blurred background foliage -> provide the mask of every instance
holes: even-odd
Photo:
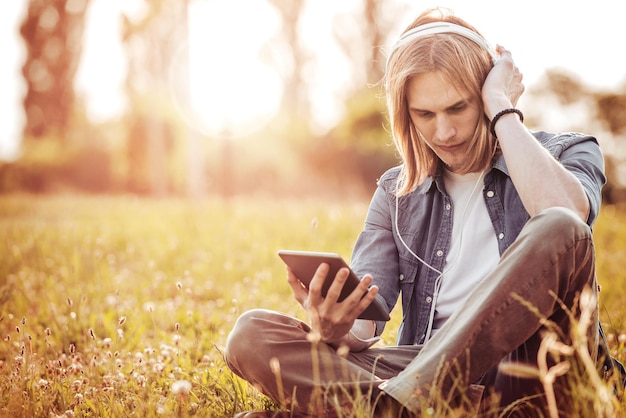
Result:
[[[29,192],[34,193],[71,192],[131,194],[160,197],[253,194],[263,195],[369,197],[380,173],[399,162],[387,128],[383,94],[380,83],[384,68],[383,45],[389,44],[390,33],[399,30],[389,18],[401,12],[401,7],[385,2],[386,12],[381,11],[383,1],[364,0],[352,15],[345,14],[335,17],[332,36],[349,63],[353,76],[344,90],[344,112],[336,126],[322,129],[312,122],[310,74],[316,56],[303,45],[299,30],[305,1],[265,0],[276,10],[281,22],[281,31],[262,49],[261,59],[281,76],[283,91],[279,110],[264,128],[236,138],[212,137],[195,131],[186,124],[172,99],[167,80],[171,61],[189,57],[176,55],[187,36],[188,6],[193,0],[144,0],[146,12],[138,20],[121,15],[123,31],[120,35],[128,66],[125,87],[128,106],[123,117],[103,122],[93,122],[86,115],[84,98],[77,95],[73,87],[78,63],[83,52],[82,42],[90,0],[30,0],[20,31],[27,53],[22,72],[27,88],[23,103],[26,119],[21,146],[21,155],[16,161],[0,162],[0,193]],[[523,106],[530,129],[558,128],[592,133],[599,138],[606,157],[609,183],[605,189],[605,199],[610,203],[626,200],[625,173],[620,172],[626,131],[626,86],[610,91],[593,89],[563,70],[551,70],[525,94]]]

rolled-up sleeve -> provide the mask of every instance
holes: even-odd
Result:
[[[606,178],[604,172],[604,158],[598,143],[595,137],[579,135],[569,145],[567,140],[564,148],[557,157],[561,164],[579,180],[586,194],[589,201],[589,212],[587,220],[587,224],[591,226],[597,218],[599,213],[602,201],[602,187],[606,182]]]

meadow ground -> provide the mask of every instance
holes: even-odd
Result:
[[[347,258],[365,217],[367,202],[340,203],[312,200],[233,199],[227,202],[217,199],[194,203],[178,200],[152,200],[129,197],[5,196],[0,198],[0,416],[30,417],[69,416],[117,417],[122,416],[232,416],[236,411],[276,407],[225,367],[221,350],[237,316],[250,308],[264,307],[304,317],[285,280],[285,270],[275,252],[282,248],[339,252]],[[605,207],[595,228],[598,278],[601,285],[601,318],[615,356],[624,361],[626,272],[626,212],[616,207]],[[382,344],[393,345],[400,313],[397,309],[383,337]],[[620,416],[625,409],[621,402],[615,402],[611,410]]]

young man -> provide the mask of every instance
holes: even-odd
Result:
[[[528,397],[540,409],[545,407],[542,384],[536,379],[523,379],[502,372],[497,366],[504,361],[536,366],[538,350],[548,323],[568,341],[571,317],[567,310],[577,313],[579,296],[586,288],[585,301],[592,318],[588,332],[590,353],[596,357],[598,348],[597,305],[591,226],[598,216],[604,181],[603,158],[595,138],[586,135],[531,132],[523,124],[523,115],[515,106],[525,87],[510,52],[500,46],[494,51],[475,29],[462,20],[440,10],[430,10],[416,18],[389,53],[385,83],[392,135],[404,163],[382,175],[370,206],[364,228],[354,248],[351,267],[362,280],[359,288],[340,304],[336,300],[348,273],[341,269],[325,299],[320,292],[329,267],[321,264],[307,290],[290,270],[287,276],[295,297],[309,314],[310,324],[276,312],[254,310],[243,314],[229,337],[226,358],[231,370],[295,412],[314,415],[350,405],[352,390],[357,388],[374,402],[404,409],[408,413],[419,413],[420,403],[433,389],[445,400],[481,393],[482,388],[501,397],[501,406]],[[390,312],[400,295],[402,299],[402,319],[396,347],[371,348],[386,324],[356,318],[376,298],[382,298]]]

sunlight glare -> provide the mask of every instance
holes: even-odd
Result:
[[[189,49],[184,52],[189,54],[189,70],[188,77],[190,89],[188,101],[181,98],[180,86],[172,92],[177,100],[189,106],[178,106],[186,120],[196,129],[207,135],[219,137],[236,137],[248,135],[263,128],[276,113],[280,104],[282,92],[282,84],[277,73],[259,60],[259,50],[277,28],[276,17],[267,6],[252,0],[231,1],[198,1],[190,3],[189,18]],[[173,71],[176,77],[180,77],[182,69]],[[179,61],[175,59],[174,66],[182,65]]]

